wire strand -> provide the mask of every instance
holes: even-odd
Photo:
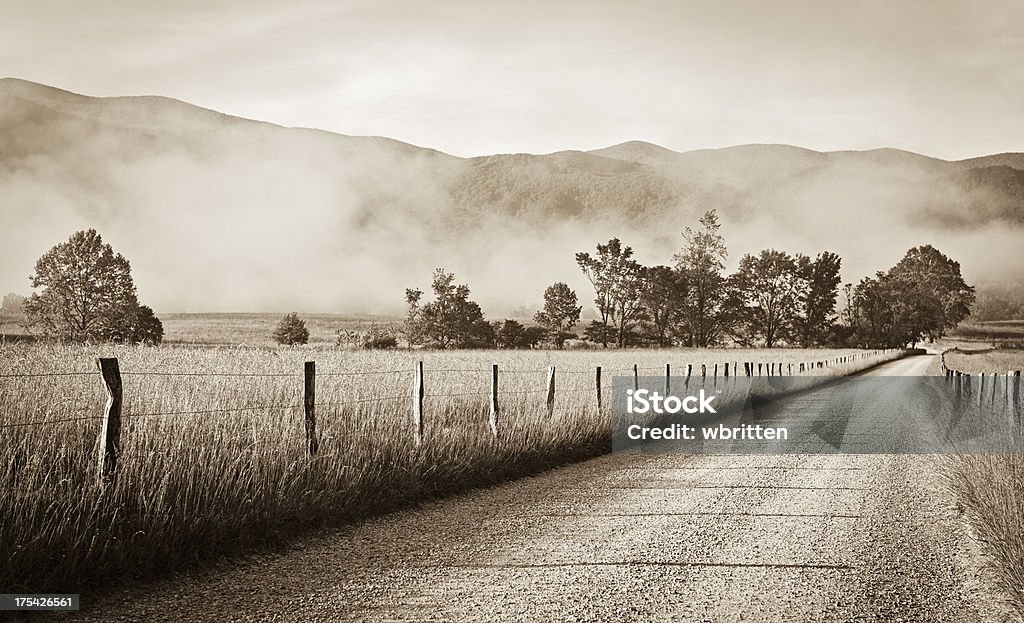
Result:
[[[11,374],[0,374],[0,378],[31,378],[54,377],[85,376],[98,375],[98,371],[91,371],[89,372],[61,372],[39,373]]]
[[[32,426],[52,424],[70,422],[83,421],[103,419],[102,416],[86,416],[88,417],[72,418],[67,418],[52,420],[45,420],[20,423],[0,425],[0,429],[14,428]]]
[[[304,406],[300,404],[298,405],[257,405],[233,408],[192,410],[165,412],[139,413],[129,413],[124,415],[124,417],[149,417],[204,414],[258,410],[285,409],[291,409]]]

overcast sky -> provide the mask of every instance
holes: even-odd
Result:
[[[1024,148],[1024,2],[1017,0],[953,1],[945,0],[604,1],[299,1],[135,0],[100,2],[0,0],[0,73],[91,95],[162,94],[225,112],[291,126],[311,126],[349,134],[383,135],[461,155],[588,149],[639,138],[679,150],[758,142],[788,143],[823,150],[894,146],[951,159]]]

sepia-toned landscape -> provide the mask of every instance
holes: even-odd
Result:
[[[1021,9],[1012,2],[737,2],[481,3],[344,2],[159,4],[147,1],[96,5],[10,3],[0,27],[0,329],[0,620],[50,621],[1014,621],[1024,619],[1024,253],[1024,152]],[[633,412],[633,399],[653,387],[692,409]],[[689,421],[721,432],[691,447],[666,433]],[[622,444],[621,431],[635,428],[644,441]]]

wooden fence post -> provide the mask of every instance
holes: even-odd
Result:
[[[491,385],[490,408],[490,415],[489,422],[492,432],[495,437],[498,435],[498,416],[499,412],[498,393],[498,363],[493,363],[491,369]]]
[[[759,363],[757,365],[757,376],[761,376],[762,374],[762,365],[763,364]]]
[[[123,395],[122,384],[117,358],[97,358],[97,364],[108,396],[105,406],[101,432],[99,456],[99,471],[101,482],[106,485],[115,481],[120,451],[120,438]]]
[[[308,455],[312,457],[316,455],[318,451],[318,441],[316,433],[315,394],[315,361],[307,361],[304,365],[304,395],[305,429]]]
[[[728,378],[729,376],[729,364],[727,361],[724,365],[724,377]]]
[[[1013,380],[1012,399],[1015,408],[1019,408],[1021,400],[1021,371],[1018,370],[1013,372]]]
[[[549,418],[553,416],[554,403],[555,399],[555,380],[556,366],[549,366],[548,371],[547,391],[546,400],[547,415]]]
[[[706,379],[707,372],[706,368],[706,364],[701,364],[701,372],[702,384]]]
[[[413,395],[413,421],[416,446],[421,444],[424,430],[423,415],[423,405],[425,393],[424,374],[424,366],[423,361],[418,361],[415,368]]]
[[[666,397],[671,394],[671,368],[669,363],[665,363],[665,395]]]
[[[634,363],[633,367],[634,387],[634,391],[639,391],[638,372],[638,365]]]
[[[602,400],[601,373],[602,367],[597,365],[596,370],[596,384],[597,404],[598,412],[600,413],[602,406]]]

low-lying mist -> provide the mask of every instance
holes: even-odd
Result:
[[[348,137],[237,120],[175,102],[172,114],[162,114],[168,100],[142,99],[93,100],[67,94],[25,93],[0,91],[0,137],[9,147],[0,157],[0,290],[26,293],[35,259],[76,230],[94,226],[132,265],[141,300],[159,311],[277,311],[401,313],[405,287],[428,288],[432,269],[439,266],[455,272],[491,316],[507,315],[515,307],[539,308],[544,286],[566,280],[588,304],[592,294],[575,264],[574,255],[616,235],[634,248],[644,264],[669,264],[682,243],[681,231],[708,209],[720,210],[732,268],[742,254],[770,247],[809,254],[829,250],[841,254],[846,282],[890,267],[912,246],[929,243],[961,262],[966,278],[992,281],[1024,270],[1021,197],[1001,187],[965,186],[955,164],[898,152],[821,154],[788,148],[759,147],[756,166],[745,166],[741,147],[723,164],[717,152],[682,154],[675,160],[640,165],[580,154],[462,159],[384,139]],[[980,203],[1000,207],[982,219],[964,218],[964,211]]]

